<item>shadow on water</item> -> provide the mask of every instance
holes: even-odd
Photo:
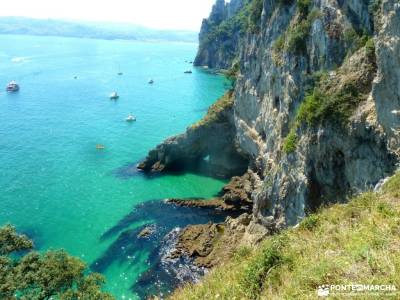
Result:
[[[118,178],[126,180],[139,175],[143,174],[143,172],[138,169],[137,168],[137,164],[140,162],[136,162],[134,163],[128,163],[118,168],[112,172],[112,176],[113,175]]]
[[[195,174],[218,179],[226,179],[232,176],[217,176],[209,170],[207,166],[201,164],[197,165],[192,168],[180,168],[179,166],[175,169],[168,170],[167,172],[146,172],[138,169],[137,166],[141,161],[134,163],[129,163],[118,168],[111,172],[112,175],[119,179],[125,180],[129,180],[131,178],[138,176],[142,176],[147,179],[151,180],[156,179],[167,174],[171,176],[182,176],[188,174]]]
[[[19,232],[25,235],[31,240],[34,242],[34,250],[40,250],[44,247],[45,243],[43,234],[42,233],[38,228],[30,227],[24,227],[18,229]]]
[[[204,113],[208,111],[209,107],[204,107],[206,108],[197,109],[193,110],[193,112],[198,113]]]
[[[128,163],[118,168],[111,172],[112,175],[119,179],[126,180],[130,179],[130,178],[138,176],[142,176],[147,179],[155,179],[165,175],[164,173],[150,172],[146,172],[141,170],[137,168],[137,166],[141,161],[137,161],[139,162],[132,163]],[[177,176],[181,176],[186,174],[190,172],[183,170],[171,170],[173,171],[168,171],[168,175]]]
[[[204,271],[197,268],[184,259],[171,259],[167,256],[172,251],[178,236],[180,229],[190,224],[202,224],[210,222],[223,222],[227,216],[226,212],[205,208],[180,207],[161,200],[154,200],[138,205],[115,225],[101,236],[101,240],[117,238],[108,248],[91,266],[92,271],[104,272],[113,264],[126,264],[133,266],[141,261],[143,253],[149,253],[146,263],[149,267],[147,271],[141,275],[138,281],[132,284],[132,291],[138,294],[140,298],[144,299],[153,294],[167,293],[183,282],[188,280],[195,281]],[[138,237],[142,230],[150,226],[154,232],[147,237]],[[132,227],[139,224],[147,224],[133,229]]]

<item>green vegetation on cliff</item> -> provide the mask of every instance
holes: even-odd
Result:
[[[325,284],[352,284],[356,283],[394,285],[399,288],[400,276],[400,173],[388,180],[380,193],[368,192],[354,198],[346,204],[338,204],[323,208],[303,220],[297,228],[288,229],[267,239],[260,245],[253,249],[241,247],[229,263],[217,267],[208,274],[199,285],[187,285],[173,294],[171,299],[316,299],[318,286]],[[390,298],[388,294],[382,293],[372,296],[376,299],[398,299],[398,294]],[[359,299],[373,299],[361,295]]]
[[[296,150],[298,138],[294,127],[289,133],[285,139],[284,142],[283,148],[285,152],[286,153],[288,154],[293,152]]]
[[[11,299],[42,300],[54,299],[69,300],[87,299],[106,300],[115,299],[110,295],[101,291],[101,288],[104,283],[104,279],[100,274],[92,273],[87,275],[85,264],[80,260],[70,256],[65,251],[49,251],[43,254],[31,250],[33,246],[33,242],[24,235],[18,234],[13,226],[7,225],[0,228],[0,299],[13,300]],[[26,255],[21,256],[21,251],[25,252],[28,251]]]
[[[227,16],[227,11],[215,11],[217,16],[223,15],[223,19],[210,16],[210,18],[204,21],[200,35],[200,44],[198,54],[195,61],[195,65],[206,65],[211,68],[225,69],[229,69],[237,56],[239,47],[239,40],[248,33],[258,33],[260,28],[260,23],[263,7],[263,0],[243,0],[243,5],[232,15]],[[223,53],[223,58],[218,55]]]
[[[284,152],[288,154],[294,152],[297,147],[298,138],[297,134],[299,129],[304,125],[308,128],[314,128],[323,125],[344,126],[348,123],[357,107],[366,100],[369,94],[376,69],[375,60],[375,47],[372,39],[368,39],[364,44],[364,46],[351,56],[348,57],[343,65],[337,70],[333,72],[320,71],[312,74],[313,88],[304,98],[297,111],[297,113],[289,132],[284,141],[283,146]]]
[[[298,55],[303,55],[307,53],[307,41],[309,37],[312,24],[320,15],[320,12],[316,9],[310,11],[311,7],[311,2],[308,0],[297,0],[297,16],[295,24],[291,24],[287,29],[275,42],[273,46],[274,56],[280,58],[277,60],[281,59],[282,52],[286,52]]]
[[[297,115],[297,123],[306,123],[310,126],[316,126],[326,121],[337,122],[342,124],[348,121],[357,107],[367,96],[370,91],[373,77],[375,73],[375,48],[372,38],[364,42],[364,47],[355,55],[361,64],[347,63],[351,67],[346,67],[346,65],[337,71],[333,78],[327,73],[317,73],[315,77],[315,87],[312,93],[306,96],[299,109]]]
[[[230,40],[236,32],[243,34],[247,32],[256,32],[258,29],[259,19],[260,21],[263,5],[263,0],[247,0],[244,6],[233,16],[225,20],[218,24],[214,24],[213,22],[208,22],[209,30],[207,35],[202,42],[203,46],[216,41],[221,41]]]
[[[193,125],[192,124],[192,128],[196,128],[200,126],[205,126],[209,124],[217,122],[223,117],[222,114],[228,109],[232,108],[234,103],[233,96],[233,91],[229,91],[226,93],[213,104],[208,110],[206,115],[199,121]]]

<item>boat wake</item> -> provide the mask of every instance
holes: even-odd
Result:
[[[11,59],[11,62],[14,63],[21,63],[29,61],[31,59],[28,57],[15,57]]]

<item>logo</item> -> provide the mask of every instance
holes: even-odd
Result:
[[[320,297],[328,297],[330,293],[330,287],[327,285],[321,285],[323,286],[319,286],[317,291],[317,295]]]
[[[355,296],[364,294],[365,295],[386,295],[386,296],[398,294],[397,289],[395,285],[387,284],[374,284],[376,285],[368,284],[326,284],[318,286],[317,293],[318,297],[327,297],[331,295],[342,295],[346,294],[349,296]]]

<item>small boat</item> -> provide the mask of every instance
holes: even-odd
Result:
[[[135,122],[136,121],[136,117],[134,116],[130,113],[129,115],[125,120],[128,122]]]
[[[400,110],[393,110],[391,113],[397,116],[400,116]]]
[[[152,79],[151,78],[148,82],[148,84],[154,84],[154,80]]]
[[[117,100],[119,97],[120,96],[116,93],[118,92],[112,92],[109,97],[111,100]]]
[[[117,73],[119,76],[123,75],[123,72],[119,72]]]
[[[192,74],[192,71],[190,70],[188,70],[183,73],[187,74]]]
[[[78,79],[78,76],[74,76],[74,79]]]
[[[104,150],[105,148],[105,146],[101,144],[97,144],[96,147],[97,150]]]
[[[17,92],[20,88],[16,81],[12,81],[7,85],[6,90],[8,92]]]

